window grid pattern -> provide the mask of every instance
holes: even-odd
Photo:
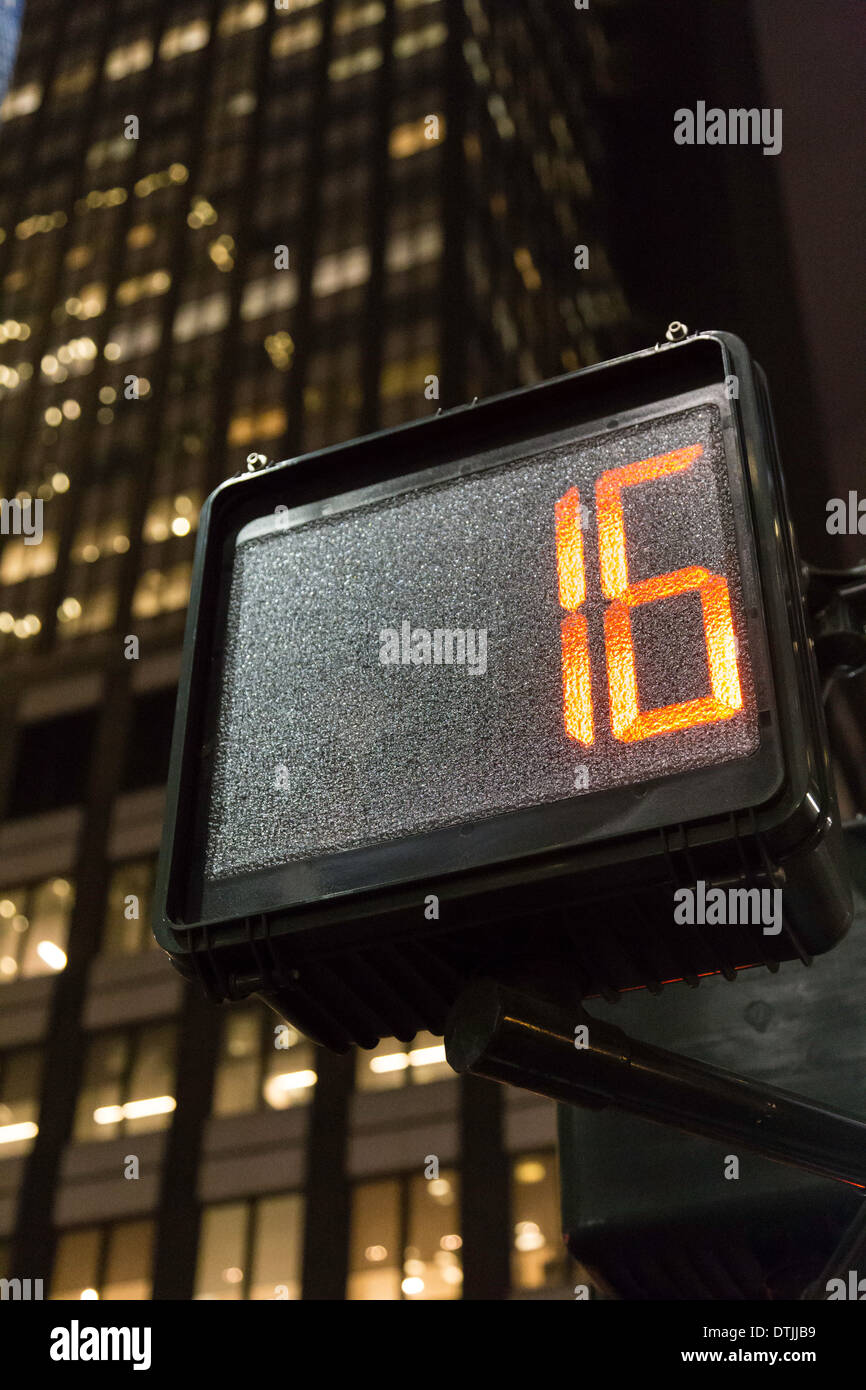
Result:
[[[31,643],[96,641],[120,619],[128,565],[136,564],[132,613],[139,622],[177,613],[186,602],[197,514],[205,494],[252,451],[278,458],[292,429],[312,449],[356,434],[364,405],[365,323],[380,323],[377,425],[390,426],[438,409],[439,323],[442,294],[448,21],[442,0],[368,0],[358,5],[312,0],[274,12],[255,1],[220,5],[213,33],[205,3],[149,11],[120,8],[110,35],[94,11],[76,15],[44,92],[44,53],[26,25],[7,124],[10,158],[24,148],[29,121],[45,121],[39,159],[21,180],[0,168],[0,277],[9,306],[0,341],[0,406],[11,451],[2,474],[46,509],[46,539],[30,549],[9,537],[0,556],[0,651],[16,657]],[[524,14],[472,0],[465,6],[463,55],[467,93],[465,267],[473,311],[467,318],[467,398],[594,361],[617,346],[617,328],[629,314],[593,220],[592,133],[583,109],[553,113],[540,36]],[[371,169],[383,81],[388,84],[386,245],[381,307],[371,320]],[[329,41],[323,110],[323,160],[316,174],[315,251],[307,265],[301,253],[310,213],[303,188],[319,51]],[[111,490],[109,476],[133,480],[151,467],[141,443],[159,434],[140,548],[130,533],[137,511],[128,485]],[[245,184],[248,145],[260,102],[263,54],[266,98],[254,184]],[[541,281],[566,245],[588,247],[589,269],[577,275],[566,257],[554,286]],[[194,115],[203,100],[202,151],[192,183]],[[299,376],[300,430],[288,410],[293,374]],[[220,413],[227,384],[230,398],[224,430],[209,438],[209,425]],[[178,295],[171,330],[165,335],[161,307],[169,294]],[[176,227],[183,227],[183,268],[172,265]],[[142,112],[139,138],[126,138],[128,112]],[[148,389],[169,354],[160,400]],[[310,317],[295,321],[309,274]],[[605,45],[591,35],[593,71]]]

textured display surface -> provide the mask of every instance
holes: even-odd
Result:
[[[231,581],[226,647],[217,707],[207,819],[206,876],[212,879],[402,837],[537,804],[744,757],[758,747],[758,727],[718,409],[708,405],[552,450],[287,530],[272,521],[269,533],[238,541]],[[699,457],[684,470],[621,489],[629,584],[699,565],[728,583],[743,706],[730,717],[627,742],[612,734],[605,640],[605,599],[600,583],[595,483],[604,472],[700,444]],[[693,590],[631,609],[635,672],[641,712],[709,696],[710,677],[700,595]],[[594,738],[587,746],[569,737],[564,724],[562,606],[557,563],[556,505],[574,487],[580,493],[585,591],[579,612],[585,617]],[[435,630],[464,630],[473,661],[436,664]],[[399,642],[405,622],[418,635],[411,650]],[[486,633],[486,662],[481,661],[480,629]]]

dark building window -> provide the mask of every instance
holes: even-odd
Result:
[[[123,791],[132,791],[164,783],[167,777],[172,728],[177,690],[172,686],[143,694],[135,701],[122,786]]]
[[[9,818],[30,816],[82,803],[86,795],[88,771],[96,727],[97,711],[93,709],[25,725],[21,728],[9,807]]]

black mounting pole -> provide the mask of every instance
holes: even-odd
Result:
[[[866,1186],[866,1121],[788,1092],[748,1080],[736,1074],[632,1039],[622,1029],[588,1015],[583,1009],[528,995],[492,979],[473,983],[455,1002],[444,1037],[448,1062],[458,1073],[468,1072],[521,1087],[566,1104],[599,1108],[611,1106],[694,1134],[749,1148],[768,1158],[861,1187]]]

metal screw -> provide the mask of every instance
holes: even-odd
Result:
[[[688,327],[684,324],[678,321],[673,321],[667,328],[665,336],[666,340],[670,342],[680,341],[688,336]]]

